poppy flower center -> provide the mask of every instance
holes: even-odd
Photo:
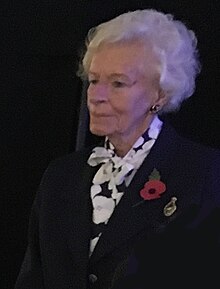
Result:
[[[154,194],[156,191],[156,189],[152,188],[150,189],[149,190],[149,194]]]

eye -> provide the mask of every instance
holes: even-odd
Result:
[[[90,84],[94,85],[98,83],[98,80],[96,79],[90,79],[88,80],[89,84]]]
[[[113,81],[112,83],[113,87],[117,88],[121,88],[126,86],[126,83],[119,81]]]

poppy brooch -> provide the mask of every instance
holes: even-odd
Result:
[[[158,199],[166,190],[166,186],[160,179],[160,174],[159,172],[155,167],[147,179],[149,179],[145,184],[143,188],[141,189],[140,194],[143,200],[134,205],[133,207],[135,207],[140,204],[144,202],[144,201]]]

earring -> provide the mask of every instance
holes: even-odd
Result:
[[[160,109],[160,105],[154,105],[150,108],[150,112],[153,113],[157,113]]]

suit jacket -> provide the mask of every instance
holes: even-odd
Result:
[[[188,287],[195,283],[197,287],[208,284],[211,289],[215,283],[220,286],[219,268],[220,256],[220,155],[218,150],[208,148],[190,141],[178,135],[172,127],[165,123],[163,128],[153,148],[137,172],[111,217],[106,230],[101,237],[91,257],[89,258],[89,245],[91,229],[92,205],[89,192],[92,179],[98,168],[88,166],[87,161],[92,149],[86,149],[66,156],[51,162],[43,177],[34,202],[30,218],[28,248],[15,287],[17,289],[86,289],[91,288],[98,289],[121,288],[132,289],[159,288],[163,286],[171,288]],[[161,180],[166,186],[166,190],[160,198],[144,201],[136,206],[142,199],[139,193],[144,186],[154,168],[160,172]],[[168,217],[163,208],[175,197],[176,210]]]

